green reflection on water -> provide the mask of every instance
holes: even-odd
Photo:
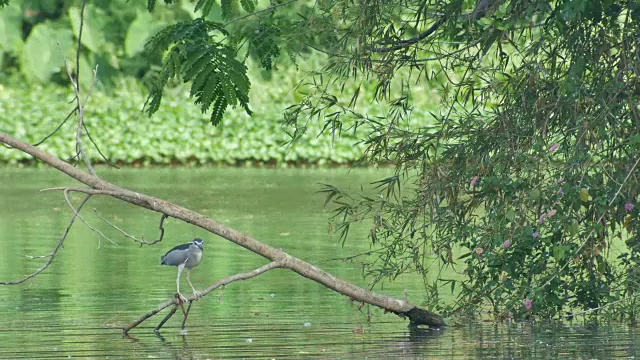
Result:
[[[165,221],[165,241],[153,247],[140,247],[105,224],[92,210],[131,234],[152,241],[158,234],[159,215],[115,200],[95,196],[82,211],[86,221],[114,241],[102,239],[78,221],[53,265],[38,277],[20,286],[0,287],[0,358],[76,357],[157,358],[257,357],[402,358],[445,357],[449,358],[518,357],[524,358],[595,357],[605,354],[634,357],[639,338],[633,329],[622,326],[603,329],[546,326],[477,324],[424,333],[409,333],[405,320],[365,307],[360,310],[345,298],[291,272],[278,269],[251,280],[235,283],[202,299],[194,305],[187,324],[188,336],[180,336],[178,316],[167,323],[160,339],[151,332],[162,316],[154,317],[133,332],[133,339],[121,339],[119,328],[165,301],[175,290],[176,268],[159,266],[159,257],[172,247],[198,237],[205,239],[205,256],[190,278],[197,288],[203,288],[225,276],[254,269],[266,263],[264,259],[222,239],[174,219]],[[327,233],[328,210],[323,209],[323,195],[317,193],[319,183],[330,183],[355,189],[385,175],[382,171],[333,169],[329,170],[208,168],[200,169],[99,169],[100,175],[114,183],[186,206],[323,268],[344,279],[366,286],[357,265],[323,260],[367,250],[366,226],[355,229],[345,248]],[[45,260],[25,257],[49,254],[67,225],[71,214],[60,192],[39,192],[43,188],[76,184],[56,172],[46,169],[22,169],[0,168],[0,276],[2,280],[14,280],[37,269]],[[387,294],[400,297],[406,287],[411,301],[422,302],[420,281],[409,277],[382,289]],[[74,196],[76,205],[81,196]]]

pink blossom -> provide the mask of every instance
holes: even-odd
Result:
[[[554,181],[554,185],[558,185],[562,183],[562,181],[563,183],[565,179],[562,177],[558,178],[558,179]]]
[[[560,188],[559,188],[558,192],[557,192],[560,197],[562,197],[564,195],[564,191],[562,187]]]
[[[540,237],[540,233],[537,231],[533,233],[532,236],[534,238],[538,238]]]
[[[560,144],[556,143],[550,147],[549,150],[550,152],[554,152],[558,149],[559,145]]]
[[[541,215],[539,219],[539,224],[543,224],[548,215],[546,214],[548,213],[545,213]]]
[[[471,181],[471,187],[475,187],[478,180],[479,180],[479,176],[474,176]]]
[[[475,251],[478,255],[482,255],[484,251],[483,248],[479,248],[481,247],[477,248],[476,247]]]
[[[556,214],[557,212],[557,210],[553,209],[551,210],[547,213],[547,217],[550,218]]]
[[[508,249],[511,245],[511,241],[509,240],[505,240],[503,244],[504,249]]]
[[[525,299],[523,302],[523,304],[527,310],[531,310],[533,305],[532,302],[533,301],[529,299]]]
[[[624,209],[629,212],[633,210],[634,208],[634,204],[633,204],[629,202],[627,202],[626,204],[625,202]]]

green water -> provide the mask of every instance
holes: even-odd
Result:
[[[365,307],[360,309],[341,296],[286,270],[275,270],[251,280],[230,284],[222,293],[214,292],[194,304],[188,319],[186,335],[181,333],[179,315],[171,319],[157,337],[152,331],[165,313],[153,317],[131,332],[131,338],[122,338],[121,328],[168,299],[175,291],[176,268],[159,265],[159,259],[169,248],[197,237],[205,239],[205,257],[191,275],[192,283],[202,289],[224,276],[249,271],[266,263],[262,258],[224,240],[171,218],[165,222],[165,239],[153,247],[141,247],[103,222],[96,213],[133,235],[153,241],[158,235],[159,215],[112,199],[95,197],[83,208],[84,219],[109,239],[99,237],[78,220],[52,266],[37,277],[19,286],[0,286],[0,359],[33,358],[271,358],[545,358],[637,358],[640,340],[637,329],[623,325],[588,327],[575,324],[509,324],[477,323],[418,333],[409,331],[403,319]],[[229,225],[364,287],[357,265],[325,260],[369,249],[364,228],[355,230],[354,236],[343,250],[337,239],[327,235],[327,215],[317,183],[329,183],[357,188],[383,175],[375,170],[213,169],[135,169],[113,170],[102,168],[98,173],[111,182],[186,206]],[[71,213],[60,192],[39,192],[45,188],[77,184],[52,170],[0,168],[0,281],[16,280],[40,267],[46,259],[28,258],[48,254],[64,232]],[[421,302],[420,284],[407,278],[380,291],[399,298],[406,287],[411,301]],[[190,289],[183,277],[182,291]],[[81,197],[73,196],[76,205]]]

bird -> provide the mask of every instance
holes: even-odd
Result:
[[[176,282],[178,295],[184,300],[187,300],[180,292],[180,277],[183,269],[187,269],[187,280],[193,291],[194,296],[198,296],[200,295],[195,289],[190,280],[190,275],[191,269],[199,265],[203,256],[203,240],[199,238],[195,238],[192,242],[176,246],[170,250],[163,256],[161,256],[161,265],[178,266],[178,274]]]

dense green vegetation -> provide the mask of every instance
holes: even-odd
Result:
[[[95,92],[88,103],[86,124],[99,149],[109,162],[119,164],[219,164],[239,165],[247,163],[258,164],[336,164],[357,163],[362,155],[364,144],[355,145],[359,140],[356,134],[350,137],[336,138],[310,136],[292,146],[285,145],[290,139],[279,123],[284,105],[278,95],[291,100],[284,91],[267,93],[262,104],[257,102],[253,104],[254,116],[249,123],[247,115],[236,111],[230,111],[220,125],[215,128],[211,127],[208,114],[202,114],[198,107],[189,102],[187,94],[181,89],[176,89],[171,95],[166,97],[159,111],[151,117],[141,111],[141,105],[145,100],[144,91],[134,83],[128,81],[107,92]],[[54,131],[71,109],[69,103],[73,98],[71,90],[54,85],[34,85],[30,87],[4,87],[0,93],[0,112],[11,116],[0,116],[0,131],[9,133],[35,144]],[[69,120],[57,134],[41,144],[41,148],[62,158],[71,158],[75,153],[75,123]],[[27,154],[2,148],[0,152],[0,162],[15,163],[32,161]],[[94,162],[106,162],[93,146],[87,151]]]

